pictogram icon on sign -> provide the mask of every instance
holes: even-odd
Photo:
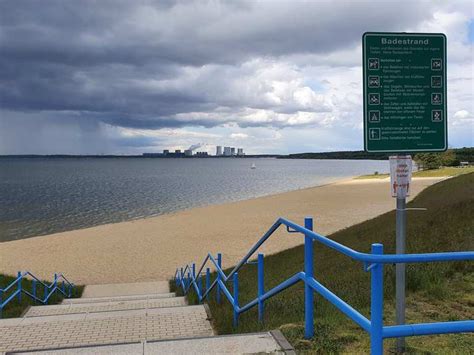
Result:
[[[442,97],[441,93],[432,93],[431,98],[431,103],[434,105],[440,105],[442,102]]]
[[[379,105],[380,103],[380,94],[378,93],[370,93],[369,96],[369,105]]]
[[[380,86],[380,77],[378,76],[369,76],[369,80],[368,85],[370,88],[379,88]]]
[[[378,70],[380,66],[378,58],[369,58],[368,61],[368,66],[369,70]]]
[[[372,123],[380,123],[380,111],[369,111],[369,122]]]
[[[380,137],[381,133],[380,128],[370,128],[369,131],[369,139],[372,140],[380,140]]]
[[[431,69],[434,70],[442,70],[442,60],[438,58],[433,58],[431,61]]]
[[[442,122],[442,110],[432,110],[432,122]]]
[[[442,84],[442,77],[440,76],[431,76],[431,87],[434,88],[441,88]]]

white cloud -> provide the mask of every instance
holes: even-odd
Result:
[[[454,118],[461,119],[473,119],[474,117],[473,115],[466,110],[459,110],[461,111],[457,111],[454,115]]]
[[[231,139],[235,139],[240,140],[249,138],[249,135],[245,133],[231,133],[230,136]]]

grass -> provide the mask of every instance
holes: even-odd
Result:
[[[418,171],[413,174],[414,177],[437,177],[452,176],[456,176],[464,174],[473,173],[474,171],[474,166],[471,166],[467,167],[443,167],[438,169],[424,170]]]
[[[377,173],[379,174],[360,175],[362,176],[355,177],[355,179],[384,179],[389,177],[391,175],[387,174],[381,174]]]
[[[472,173],[474,172],[474,166],[464,167],[465,168],[457,167],[443,167],[438,169],[422,170],[413,172],[413,177],[450,177],[455,176]],[[382,179],[387,178],[391,175],[387,174],[371,174],[367,175],[363,175],[355,178],[358,179]]]
[[[240,316],[239,327],[232,329],[232,311],[227,301],[217,305],[214,292],[209,302],[213,316],[214,328],[221,334],[252,332],[279,328],[299,352],[320,353],[369,353],[369,336],[319,295],[315,295],[315,337],[311,340],[304,340],[304,286],[300,283],[265,302],[265,319],[259,324],[255,308]],[[427,207],[428,211],[408,211],[407,253],[472,250],[474,246],[474,174],[467,174],[435,184],[421,192],[408,206]],[[466,262],[407,265],[407,323],[471,319],[474,302],[474,264]],[[370,274],[363,271],[362,265],[319,244],[315,244],[314,268],[316,277],[323,284],[366,316],[370,316]],[[331,238],[359,251],[369,252],[371,243],[380,242],[384,244],[386,253],[395,253],[395,214],[393,211],[333,234]],[[467,334],[433,336],[407,338],[408,353],[468,353],[474,349],[474,336]],[[265,288],[270,289],[290,276],[303,269],[303,247],[299,246],[276,254],[265,257]],[[248,264],[239,273],[239,289],[241,306],[257,296],[256,265]],[[385,307],[384,324],[394,324],[394,291],[395,278],[393,265],[388,265],[384,271],[384,287]],[[192,291],[188,297],[190,303],[197,303],[196,295]],[[385,340],[385,349],[393,348],[394,340]]]
[[[9,318],[18,317],[22,315],[26,309],[30,306],[40,305],[40,303],[35,303],[30,297],[22,293],[21,302],[15,297],[4,309],[2,315],[1,313],[2,318]],[[4,288],[9,285],[16,279],[16,277],[0,274],[0,288]],[[63,295],[56,291],[51,297],[48,302],[49,305],[58,304],[64,299]],[[79,285],[74,287],[71,297],[76,298],[81,297],[84,287],[84,286]],[[32,281],[28,279],[23,279],[22,284],[22,288],[32,294]],[[37,283],[37,295],[43,297],[44,293],[44,288],[41,284]],[[14,287],[1,296],[3,301],[16,290],[16,286],[12,286]],[[51,281],[43,281],[44,283],[49,285]]]

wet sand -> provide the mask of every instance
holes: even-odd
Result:
[[[305,216],[312,216],[314,220],[314,229],[323,234],[329,234],[394,209],[396,201],[390,196],[389,179],[378,179],[356,180],[351,179],[323,186],[310,188],[237,202],[190,209],[166,215],[31,238],[22,240],[0,243],[0,273],[16,274],[19,270],[28,270],[41,277],[51,279],[55,271],[63,273],[76,284],[89,284],[163,280],[173,276],[176,267],[192,261],[201,262],[207,252],[223,252],[223,266],[233,266],[280,216],[302,224]],[[298,234],[288,234],[283,227],[261,248],[265,254],[274,253],[301,244],[304,239]],[[412,185],[412,198],[426,187],[442,179],[439,178],[414,178]]]

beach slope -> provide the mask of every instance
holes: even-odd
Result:
[[[168,279],[173,276],[176,267],[192,261],[202,261],[207,252],[222,252],[224,267],[235,264],[280,216],[302,224],[305,216],[313,216],[315,230],[323,234],[329,234],[394,209],[395,201],[390,195],[390,179],[355,180],[351,179],[323,186],[294,191],[232,203],[195,208],[161,216],[101,226],[15,241],[0,243],[0,273],[16,274],[18,270],[29,270],[41,277],[49,279],[54,272],[64,273],[69,279],[78,284],[114,283]],[[276,233],[262,249],[265,254],[274,253],[301,244],[304,238],[296,234],[289,234],[283,229]],[[426,187],[443,178],[415,178],[412,185],[412,198]]]

